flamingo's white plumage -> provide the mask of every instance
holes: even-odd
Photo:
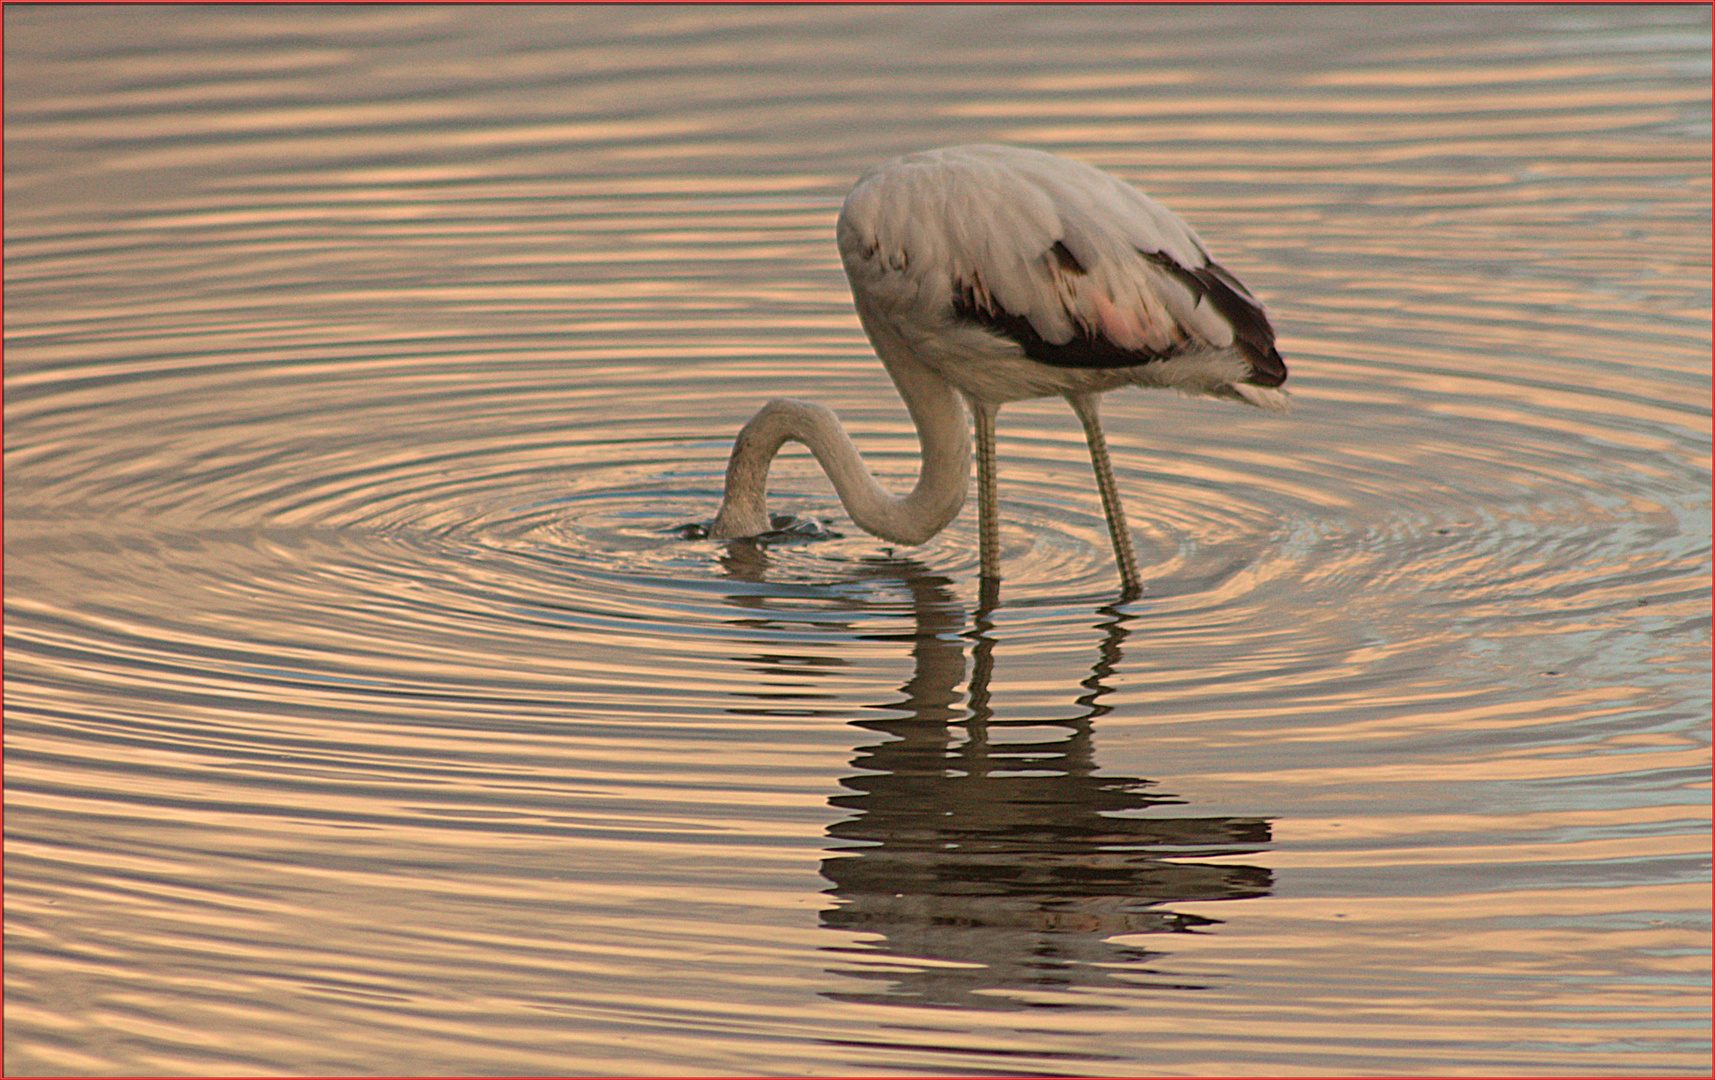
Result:
[[[905,155],[865,173],[845,201],[837,226],[838,243],[862,325],[905,402],[919,433],[923,459],[917,483],[906,496],[891,495],[871,475],[837,418],[823,406],[790,399],[771,400],[739,433],[729,463],[724,501],[710,532],[720,539],[752,536],[767,532],[766,481],[769,464],[785,441],[801,441],[815,453],[856,525],[889,541],[918,545],[938,533],[961,509],[968,484],[974,417],[978,466],[980,572],[987,579],[999,577],[999,529],[993,422],[1001,404],[1051,394],[1066,397],[1084,425],[1125,591],[1136,594],[1141,583],[1097,412],[1100,393],[1127,384],[1173,388],[1189,394],[1233,398],[1271,411],[1284,411],[1286,369],[1261,303],[1210,256],[1194,232],[1170,211],[1120,180],[1083,163],[1024,148],[973,144]]]

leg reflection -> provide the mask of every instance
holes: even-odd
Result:
[[[1257,852],[1272,839],[1265,819],[1148,812],[1184,804],[1145,779],[1098,774],[1092,732],[1133,616],[1107,609],[1096,657],[1062,720],[997,721],[989,705],[989,680],[994,661],[993,624],[981,610],[968,631],[965,610],[946,582],[902,560],[872,566],[909,588],[918,625],[912,649],[916,668],[894,717],[855,724],[886,737],[856,750],[845,794],[831,801],[855,815],[829,828],[830,853],[821,866],[834,904],[821,915],[824,926],[874,937],[847,949],[838,973],[873,984],[867,989],[835,994],[842,999],[982,1008],[1079,1007],[1076,998],[1052,994],[1055,989],[1196,986],[1158,968],[1160,953],[1139,946],[1134,935],[1194,932],[1218,921],[1170,910],[1174,902],[1251,898],[1268,894],[1273,880],[1265,868],[1202,859]],[[959,706],[967,645],[972,655],[970,686]]]
[[[878,559],[855,565],[836,586],[770,581],[768,553],[734,544],[724,562],[730,577],[767,586],[730,597],[757,630],[846,630],[857,639],[910,641],[913,670],[898,701],[876,704],[885,717],[852,724],[879,737],[857,748],[834,804],[851,815],[827,829],[830,844],[821,868],[832,904],[820,915],[823,926],[854,936],[833,972],[865,985],[832,996],[857,1001],[996,1009],[1100,1007],[1101,989],[1197,988],[1205,983],[1175,975],[1162,963],[1168,952],[1144,947],[1146,935],[1187,934],[1219,925],[1213,918],[1175,911],[1172,904],[1263,897],[1273,886],[1269,870],[1229,859],[1262,851],[1272,840],[1268,821],[1255,817],[1195,816],[1151,780],[1100,773],[1093,733],[1137,616],[1115,607],[1099,609],[1093,659],[1068,681],[1065,713],[1052,719],[1004,720],[990,700],[999,637],[989,597],[970,610],[946,578],[909,559]],[[796,656],[792,662],[771,653],[735,658],[763,672],[838,670],[838,656]],[[778,688],[766,695],[771,709],[805,702],[780,700]]]

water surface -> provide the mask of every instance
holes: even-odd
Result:
[[[1707,8],[855,7],[7,7],[6,11],[6,1069],[13,1074],[1695,1074],[1708,1072],[1709,20]],[[1147,587],[1123,602],[1078,425],[1060,401],[1012,405],[1000,416],[1004,579],[998,606],[979,604],[973,516],[918,549],[886,545],[853,528],[811,457],[793,449],[775,464],[772,507],[821,531],[764,547],[685,538],[714,514],[730,437],[763,399],[786,392],[835,407],[886,483],[910,485],[917,441],[851,310],[831,232],[841,198],[862,169],[904,150],[976,140],[1036,146],[1105,166],[1179,210],[1274,312],[1297,409],[1287,418],[1140,390],[1109,395],[1104,411]]]

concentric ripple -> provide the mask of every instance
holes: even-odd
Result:
[[[184,1074],[1699,1074],[1707,1070],[1709,460],[1708,11],[1694,8],[1442,8],[1384,20],[1353,8],[186,7],[7,7],[6,699],[7,1063],[17,1075]],[[1043,146],[1113,169],[1180,210],[1276,314],[1296,408],[1288,417],[1139,390],[1108,395],[1103,412],[1147,587],[1124,601],[1079,424],[1058,400],[1009,405],[999,423],[1003,584],[984,594],[971,512],[920,548],[887,544],[854,527],[810,454],[789,447],[769,477],[780,533],[760,542],[708,540],[732,436],[765,399],[790,394],[835,408],[883,483],[904,491],[917,474],[917,437],[853,314],[830,234],[841,196],[863,167],[905,148],[971,140]]]

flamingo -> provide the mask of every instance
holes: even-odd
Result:
[[[786,398],[771,400],[738,432],[728,465],[723,502],[708,534],[717,539],[754,537],[770,530],[765,488],[770,463],[786,441],[801,442],[814,453],[855,525],[885,540],[910,546],[925,543],[957,516],[967,496],[974,424],[978,481],[980,575],[988,585],[1001,577],[994,427],[999,408],[1009,401],[1063,395],[1083,425],[1122,583],[1128,597],[1141,593],[1141,580],[1099,417],[1100,394],[1126,384],[1173,388],[1185,394],[1229,398],[1269,411],[1285,412],[1287,371],[1264,308],[1234,276],[1213,260],[1189,225],[1140,191],[1087,164],[1028,148],[969,144],[908,154],[864,173],[845,201],[837,223],[838,245],[862,326],[906,406],[918,433],[922,460],[916,485],[901,497],[878,484],[835,414],[822,405]]]

